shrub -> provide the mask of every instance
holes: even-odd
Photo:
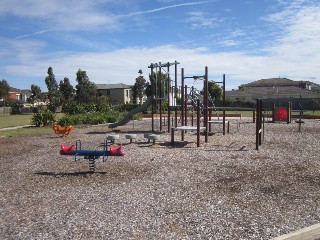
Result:
[[[62,112],[69,115],[82,114],[86,114],[94,112],[105,112],[114,111],[115,108],[107,103],[71,103],[64,106],[63,105]]]
[[[42,108],[38,108],[38,109],[37,113],[34,113],[31,121],[35,126],[40,127],[51,125],[56,121],[56,115],[53,113],[48,109]]]
[[[64,105],[62,108],[62,112],[68,115],[73,115],[80,114],[84,113],[84,109],[83,104],[71,103],[70,104]]]
[[[119,111],[120,112],[126,112],[131,110],[139,106],[139,104],[119,104],[115,106],[115,110]]]
[[[114,111],[110,111],[109,113],[97,112],[91,112],[86,114],[66,115],[62,117],[58,120],[58,124],[62,126],[72,125],[85,124],[100,124],[114,122],[118,121],[119,117],[118,113]]]

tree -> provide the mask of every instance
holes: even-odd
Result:
[[[167,83],[168,75],[158,71],[157,73],[155,72],[154,72],[151,74],[149,74],[149,78],[150,82],[147,82],[146,85],[145,89],[145,93],[147,96],[151,96],[153,91],[156,97],[160,97],[160,89],[162,93],[162,95],[163,97],[166,93],[165,89],[167,88]]]
[[[0,81],[0,99],[4,99],[8,96],[10,87],[7,81],[3,79],[4,80]]]
[[[41,97],[41,91],[40,87],[34,84],[32,84],[31,87],[31,91],[32,95],[30,97],[30,102],[33,104],[38,101]]]
[[[58,84],[53,73],[53,71],[52,67],[49,67],[48,70],[48,75],[45,79],[45,82],[47,86],[48,90],[48,97],[50,104],[50,105],[54,107],[59,105],[60,103],[60,94],[58,88]]]
[[[76,86],[76,101],[79,102],[92,102],[96,101],[97,91],[96,87],[94,83],[90,81],[86,73],[87,72],[80,69],[79,69],[77,73],[76,72],[77,77],[76,80],[78,83]]]
[[[209,81],[208,84],[208,90],[209,94],[213,101],[220,101],[222,97],[223,91],[221,87],[219,85],[212,81]]]
[[[135,83],[132,90],[133,90],[133,99],[135,102],[138,97],[139,99],[139,104],[142,104],[142,101],[144,93],[146,86],[146,81],[144,77],[142,75],[142,71],[141,69],[137,72],[141,75],[140,76],[136,78]]]
[[[319,109],[320,105],[320,101],[315,99],[312,99],[311,101],[311,105],[313,112],[314,113],[316,109]]]
[[[63,79],[65,80],[61,80],[59,86],[59,90],[61,94],[61,98],[62,105],[67,104],[65,103],[70,103],[73,99],[74,98],[75,90],[73,86],[70,83],[69,79],[66,77]]]

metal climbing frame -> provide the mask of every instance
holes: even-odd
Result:
[[[152,132],[155,132],[154,115],[156,110],[159,103],[159,130],[162,131],[162,113],[163,115],[162,103],[164,100],[168,100],[168,112],[167,116],[168,122],[168,132],[170,132],[171,126],[170,120],[171,116],[171,102],[173,102],[173,98],[176,98],[177,84],[177,65],[181,63],[176,61],[172,63],[168,62],[164,64],[158,63],[153,63],[147,67],[151,69],[151,78],[153,78],[155,73],[155,80],[151,80],[152,108]],[[174,92],[172,92],[170,74],[170,66],[175,65],[175,81]],[[165,85],[165,92],[163,92],[163,86],[162,75],[161,73],[163,69],[167,75],[167,81]],[[158,89],[158,81],[157,83],[158,72],[160,73],[159,76],[160,77],[159,82],[159,92]]]

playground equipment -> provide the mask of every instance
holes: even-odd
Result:
[[[275,103],[273,106],[272,111],[272,122],[286,122],[287,124],[291,123],[292,119],[292,104],[293,103],[289,102],[287,103],[287,107],[275,107]]]
[[[185,126],[183,125],[179,127],[172,127],[171,132],[171,144],[173,147],[174,143],[174,132],[179,130],[180,132],[181,130],[181,141],[184,141],[184,133],[187,131],[197,131],[197,147],[201,146],[200,145],[200,131],[206,131],[207,128],[205,127],[200,127],[200,110],[199,112],[200,106],[200,101],[198,98],[197,103],[197,110],[198,108],[197,115],[197,123],[196,127],[194,126]],[[182,120],[184,119],[182,116]],[[207,143],[207,139],[206,137],[206,141]]]
[[[299,132],[301,132],[301,124],[305,122],[302,120],[303,116],[303,111],[302,106],[300,100],[301,100],[301,96],[300,94],[299,106],[299,110],[296,111],[299,112],[299,120],[294,121],[299,124],[298,131]]]
[[[259,147],[262,143],[262,134],[264,134],[264,127],[263,122],[264,124],[263,117],[262,110],[263,112],[262,103],[262,99],[257,99],[256,104],[256,139],[256,150],[259,150]]]
[[[152,96],[148,97],[146,101],[141,105],[129,111],[122,120],[116,123],[109,124],[108,128],[113,128],[127,124],[133,117],[135,113],[136,114],[139,113],[147,109],[152,103]]]
[[[130,143],[132,143],[134,139],[135,140],[137,138],[137,134],[125,134],[125,138],[130,140]]]
[[[211,129],[211,124],[222,123],[223,125],[223,134],[225,135],[226,122],[225,117],[225,111],[223,108],[223,120],[211,120],[211,110],[217,110],[213,102],[210,98],[209,93],[208,67],[205,67],[205,74],[202,76],[193,76],[189,77],[184,75],[184,68],[181,69],[181,109],[181,126],[176,126],[172,129],[171,134],[171,144],[174,145],[174,131],[181,130],[181,140],[184,141],[184,133],[189,130],[192,131],[197,131],[197,146],[200,147],[200,131],[204,131],[205,138],[205,142],[208,143],[208,134]],[[195,81],[203,81],[203,93],[199,94],[192,86],[189,94],[188,92],[188,88],[185,84],[185,80],[189,78]],[[218,82],[214,81],[212,82],[219,83],[223,83],[223,106],[225,106],[225,75],[223,75],[223,82]],[[190,116],[187,112],[191,110],[192,114],[191,115],[191,127],[188,123],[188,119]],[[193,113],[196,113],[196,120],[197,124],[195,128],[194,124]],[[203,126],[200,126],[200,118],[203,119]]]
[[[77,140],[75,145],[71,145],[69,148],[66,144],[62,143],[61,146],[60,154],[63,155],[70,155],[74,156],[75,161],[80,160],[78,157],[83,155],[84,159],[89,159],[89,171],[94,172],[95,170],[95,160],[101,157],[103,158],[103,163],[107,160],[109,156],[124,156],[125,154],[123,150],[122,149],[122,144],[117,148],[116,148],[112,145],[109,144],[108,140],[105,140],[103,150],[88,150],[82,149],[81,142],[81,140]]]
[[[61,136],[65,136],[69,134],[73,129],[73,127],[71,125],[64,127],[59,126],[61,125],[55,124],[53,125],[53,129],[56,134],[60,134]]]
[[[168,122],[167,127],[167,131],[170,132],[171,124],[170,120],[171,118],[171,109],[176,106],[177,102],[177,98],[179,94],[179,90],[177,86],[177,65],[180,64],[176,61],[172,63],[168,62],[164,64],[160,63],[152,63],[147,67],[151,69],[151,81],[152,113],[152,132],[156,131],[155,130],[155,115],[158,114],[158,107],[159,109],[159,131],[162,131],[162,118],[163,110],[162,105],[163,101],[168,101],[168,111],[167,116]],[[170,66],[175,65],[175,75],[174,73],[175,83],[171,88],[170,70]],[[166,71],[166,79],[162,79],[163,75],[162,76],[162,71]],[[177,118],[177,108],[175,108],[175,114],[176,120]],[[177,125],[177,119],[175,125]]]

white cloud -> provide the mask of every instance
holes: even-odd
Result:
[[[27,19],[41,26],[41,25],[45,24],[52,30],[66,31],[93,30],[101,29],[106,30],[114,30],[119,28],[118,19],[111,11],[101,10],[100,5],[105,6],[114,2],[110,0],[98,1],[76,0],[53,0],[49,1],[35,0],[26,0],[22,1],[16,0],[2,0],[0,3],[0,16],[9,15],[23,19]]]
[[[227,77],[227,89],[235,88],[242,83],[253,81],[262,78],[280,76],[291,73],[292,66],[290,62],[269,56],[250,56],[242,52],[224,53],[208,53],[208,49],[203,48],[187,49],[183,49],[176,46],[168,45],[152,48],[129,48],[117,50],[112,52],[92,53],[70,53],[62,52],[57,54],[47,55],[45,59],[40,57],[36,54],[32,57],[32,53],[19,53],[27,56],[28,62],[24,56],[20,63],[8,66],[5,70],[12,74],[27,77],[37,77],[44,80],[48,66],[53,67],[54,72],[58,80],[68,77],[74,85],[75,74],[78,69],[86,70],[90,79],[96,83],[121,83],[133,84],[136,77],[138,76],[137,71],[142,69],[147,79],[150,69],[147,68],[151,63],[164,62],[173,62],[176,60],[182,64],[178,68],[185,67],[185,75],[200,75],[204,73],[204,66],[209,66],[209,74],[211,79],[219,79],[225,73]],[[294,74],[302,76],[307,72],[313,74],[306,65],[300,64],[300,66]]]
[[[184,21],[188,24],[190,24],[191,28],[194,29],[203,29],[214,28],[216,25],[220,20],[217,18],[210,18],[206,16],[207,14],[203,12],[197,12],[193,11],[195,12],[188,12],[187,14],[189,17]]]
[[[241,37],[247,35],[246,32],[240,29],[236,29],[234,30],[227,35],[230,37]]]
[[[292,76],[299,76],[303,79],[303,76],[309,76],[320,77],[320,65],[319,61],[320,57],[320,4],[318,3],[311,5],[302,5],[300,4],[306,1],[292,1],[288,6],[281,11],[275,14],[269,15],[267,19],[279,27],[278,37],[271,46],[265,50],[271,54],[272,58],[278,60],[284,68],[286,73]]]
[[[238,46],[241,44],[237,41],[231,39],[227,39],[227,40],[222,41],[219,43],[223,46],[231,47]]]

